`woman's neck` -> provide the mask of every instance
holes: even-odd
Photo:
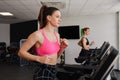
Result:
[[[83,37],[87,38],[87,36],[88,35],[84,34]]]
[[[55,28],[51,26],[45,26],[43,29],[47,32],[53,33],[55,30]]]

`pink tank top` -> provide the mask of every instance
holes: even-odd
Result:
[[[57,40],[58,41],[54,42],[49,41],[45,34],[43,30],[40,30],[44,38],[43,44],[39,47],[37,48],[36,49],[37,54],[41,56],[48,55],[50,55],[58,53],[58,52],[60,48],[60,43],[59,45],[58,39],[56,34],[55,32],[55,36]]]

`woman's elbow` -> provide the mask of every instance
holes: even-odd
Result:
[[[22,53],[19,49],[18,53],[18,57],[19,55],[21,58]]]
[[[20,53],[21,52],[18,52],[18,56],[21,56]]]

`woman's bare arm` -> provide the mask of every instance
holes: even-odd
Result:
[[[33,55],[27,51],[29,50],[29,49],[33,47],[38,40],[38,37],[37,32],[33,32],[35,33],[30,34],[27,39],[22,45],[18,53],[19,56],[24,58],[28,60],[31,60],[36,61],[36,58],[39,56]]]

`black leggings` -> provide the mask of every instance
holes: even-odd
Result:
[[[55,80],[56,76],[56,66],[54,65],[50,65],[38,63],[36,63],[35,66],[35,68],[33,76],[33,80]]]
[[[88,57],[90,55],[90,51],[88,50],[82,49],[80,52],[79,56],[82,57],[80,56]]]

